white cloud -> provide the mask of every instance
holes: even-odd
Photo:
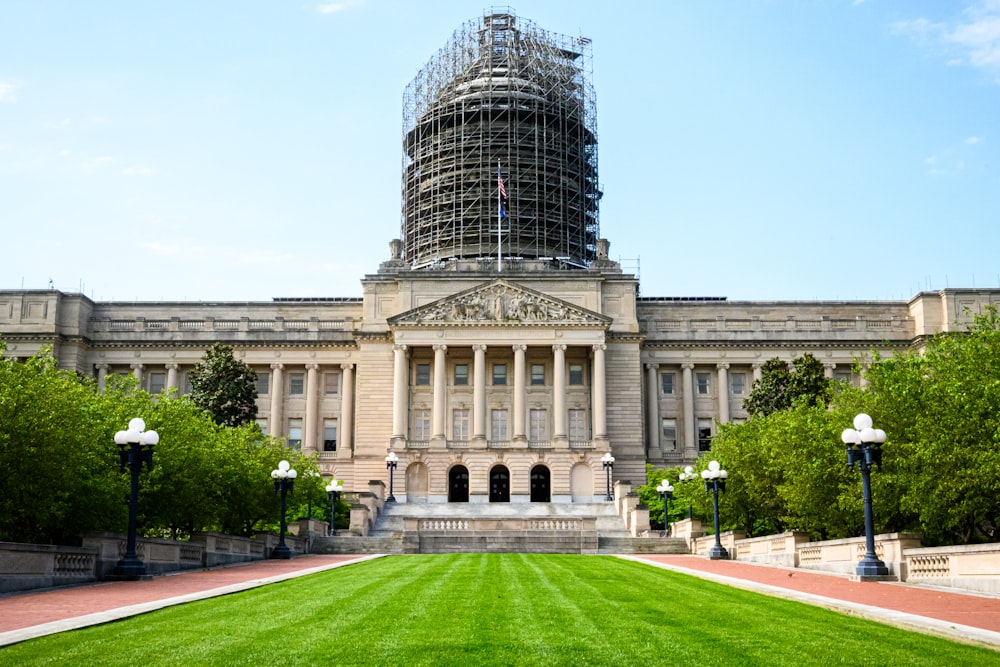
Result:
[[[948,65],[962,64],[989,72],[1000,84],[1000,0],[978,0],[966,7],[960,16],[948,20],[937,22],[922,18],[897,22],[892,26],[895,32],[906,35],[919,44],[943,51]]]
[[[333,14],[364,4],[364,0],[342,0],[338,2],[334,2],[324,3],[316,5],[316,10],[321,14]]]
[[[64,157],[62,158],[68,157],[71,155],[71,151],[67,149],[62,149],[58,154],[59,157]]]
[[[974,145],[982,143],[983,139],[978,136],[970,136],[964,140],[964,143],[970,145]]]
[[[16,92],[21,86],[21,82],[16,80],[0,80],[0,102],[15,102],[18,100]]]
[[[122,169],[121,174],[127,176],[152,176],[157,172],[153,169],[145,166],[135,165]]]

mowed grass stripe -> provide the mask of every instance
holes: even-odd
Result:
[[[249,665],[263,664],[312,665],[770,665],[1000,665],[1000,653],[896,629],[790,601],[767,597],[613,557],[512,554],[460,554],[383,558],[224,597],[174,607],[108,625],[55,635],[0,649],[0,665]]]

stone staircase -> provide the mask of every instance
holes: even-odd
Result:
[[[616,553],[688,553],[685,540],[631,536],[612,502],[578,503],[516,503],[387,503],[369,534],[364,537],[344,535],[332,538],[315,538],[311,550],[315,553],[443,553],[482,552],[611,554]]]

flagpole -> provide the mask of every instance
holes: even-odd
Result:
[[[501,170],[500,162],[498,159],[498,196],[497,218],[498,224],[498,246],[497,263],[498,273],[502,273],[502,204],[501,193],[499,185],[501,176]]]

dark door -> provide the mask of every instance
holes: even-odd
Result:
[[[504,466],[496,466],[490,470],[490,494],[489,498],[490,502],[510,502],[510,477],[508,469]]]
[[[530,475],[531,493],[531,502],[551,502],[550,483],[550,473],[549,468],[539,465],[532,468]]]
[[[463,466],[455,466],[449,472],[449,494],[448,498],[449,502],[469,502],[469,474],[467,468]]]

